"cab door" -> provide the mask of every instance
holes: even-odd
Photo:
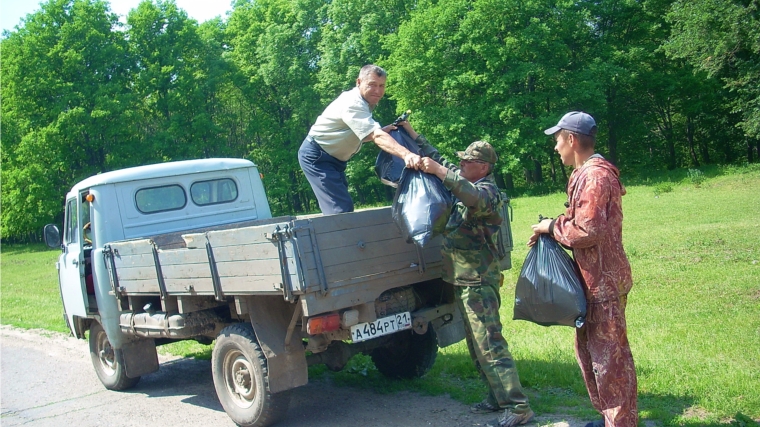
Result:
[[[62,253],[59,258],[59,282],[65,317],[68,325],[74,335],[78,335],[75,329],[74,316],[86,317],[85,301],[86,297],[84,275],[85,270],[82,228],[84,224],[80,223],[83,215],[81,210],[88,205],[79,202],[81,195],[67,200],[65,214],[64,233],[62,245]]]

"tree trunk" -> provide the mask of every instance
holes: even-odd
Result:
[[[534,171],[534,178],[537,183],[542,183],[544,182],[541,162],[535,159],[533,159]]]
[[[291,185],[290,197],[291,201],[290,203],[292,206],[292,212],[303,212],[303,207],[298,189],[298,180],[295,171],[290,171],[289,174]]]
[[[687,116],[686,129],[686,133],[692,164],[696,167],[700,167],[700,164],[696,154],[694,140],[694,127],[695,127],[693,119],[691,116]]]
[[[562,172],[563,180],[564,184],[568,182],[568,177],[566,169],[562,163],[561,158],[558,153],[554,155],[559,159],[560,168]]]
[[[616,87],[608,87],[606,100],[607,102],[607,109],[608,113],[607,118],[607,128],[608,134],[607,143],[608,153],[607,158],[612,164],[617,165],[618,161],[618,142],[616,112],[615,103]]]
[[[555,156],[553,155],[553,151],[549,153],[550,163],[550,173],[552,182],[555,183],[557,182],[557,173],[555,163]]]
[[[755,148],[753,143],[748,137],[747,140],[747,155],[748,163],[753,163],[754,161],[753,157],[754,153],[754,148]]]

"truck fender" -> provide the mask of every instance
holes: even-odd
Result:
[[[457,303],[450,303],[435,307],[431,307],[418,310],[413,313],[413,327],[416,333],[423,334],[427,332],[428,324],[432,326],[436,334],[439,347],[443,348],[465,339],[465,329],[461,312]]]
[[[305,351],[299,331],[288,333],[288,329],[294,316],[298,316],[300,312],[300,302],[292,303],[287,302],[280,296],[249,296],[236,298],[236,305],[240,316],[248,315],[258,342],[262,349],[267,360],[267,365],[269,380],[268,388],[272,394],[308,384],[308,368]]]
[[[121,331],[119,323],[120,309],[119,304],[115,296],[104,254],[103,248],[97,248],[92,251],[92,263],[94,290],[98,308],[99,322],[106,334],[111,345],[115,349],[120,349],[134,339]]]

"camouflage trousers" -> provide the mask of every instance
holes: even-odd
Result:
[[[592,404],[604,417],[606,427],[636,427],[638,422],[637,399],[637,381],[634,363],[627,336],[627,330],[625,318],[625,309],[628,296],[622,296],[619,300],[588,304],[586,322],[585,326],[576,330],[575,351]]]
[[[516,413],[523,413],[529,409],[528,399],[523,391],[515,364],[511,354],[508,349],[508,344],[502,335],[502,328],[499,311],[500,304],[499,285],[466,286],[456,286],[457,302],[463,316],[466,332],[466,338],[470,354],[482,378],[489,387],[489,395],[488,400],[499,407],[509,409]]]

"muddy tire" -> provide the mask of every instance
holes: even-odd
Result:
[[[429,326],[425,334],[420,335],[411,331],[403,331],[395,334],[393,340],[387,346],[373,350],[370,355],[378,371],[387,377],[408,379],[421,377],[427,373],[433,366],[436,358],[438,349],[436,336],[433,328]]]
[[[244,427],[264,427],[273,424],[284,416],[288,408],[291,394],[287,391],[275,394],[268,391],[268,373],[266,359],[257,341],[251,325],[246,322],[225,327],[218,336],[212,354],[212,374],[217,395],[228,416],[238,425]]]
[[[127,376],[123,360],[122,351],[113,349],[102,326],[98,322],[93,322],[89,332],[89,344],[91,359],[98,378],[107,389],[116,391],[129,389],[135,386],[139,382],[140,377],[131,378]]]

